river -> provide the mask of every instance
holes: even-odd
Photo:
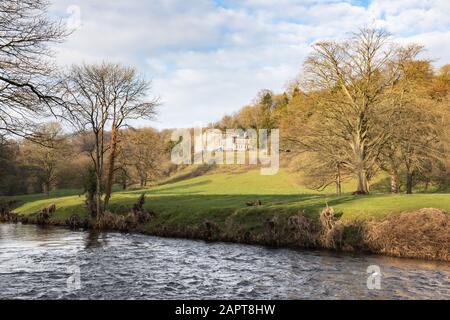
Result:
[[[258,246],[162,238],[136,234],[75,232],[62,228],[28,225],[0,224],[0,299],[392,299],[450,299],[450,263],[444,263],[366,255],[354,255],[333,253],[322,251],[307,251],[284,249],[275,249]],[[369,266],[374,270],[380,269],[381,275],[366,273]]]

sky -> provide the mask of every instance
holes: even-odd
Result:
[[[65,42],[55,48],[57,62],[62,66],[78,63],[117,62],[133,66],[152,83],[151,96],[159,96],[161,103],[158,119],[152,122],[138,121],[132,125],[168,128],[200,126],[218,120],[225,114],[230,114],[251,103],[259,90],[264,89],[280,92],[286,89],[288,83],[299,76],[304,59],[310,51],[310,45],[319,40],[344,38],[361,26],[374,26],[384,28],[400,43],[418,43],[427,47],[422,58],[433,59],[435,68],[450,62],[450,0],[442,0],[259,0],[51,0],[50,14],[63,19],[72,33]]]

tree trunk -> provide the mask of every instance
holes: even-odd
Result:
[[[96,203],[96,213],[97,219],[99,219],[102,213],[101,194],[101,183],[102,183],[101,179],[101,175],[102,174],[98,173],[96,175],[96,193],[95,197]]]
[[[338,163],[337,168],[336,185],[336,192],[338,196],[341,196],[342,194],[342,190],[341,175],[340,166]]]
[[[396,194],[399,192],[398,187],[398,176],[396,172],[392,172],[390,175],[390,185],[391,193]]]
[[[369,192],[369,183],[367,180],[366,171],[364,170],[358,170],[356,173],[356,175],[358,183],[358,187],[355,193],[356,194],[368,194]]]
[[[95,164],[96,186],[95,196],[96,206],[96,211],[95,213],[98,220],[101,217],[102,213],[102,205],[101,200],[102,192],[101,188],[102,182],[102,173],[103,167],[102,163],[103,161],[102,157],[103,149],[102,145],[100,141],[99,133],[96,133],[96,148],[95,153],[96,151],[95,158],[96,162]]]
[[[412,194],[413,192],[413,173],[409,173],[408,171],[407,176],[407,183],[406,181],[407,194]]]
[[[147,180],[148,176],[146,174],[142,173],[140,175],[140,185],[141,187],[145,187],[147,184]],[[141,172],[143,172],[142,170]]]
[[[363,195],[369,193],[368,181],[365,166],[365,155],[364,144],[362,143],[362,139],[359,132],[357,136],[355,134],[353,142],[351,146],[353,150],[354,159],[354,163],[355,173],[357,177],[357,191],[353,194]]]
[[[42,189],[43,193],[47,196],[49,196],[50,188],[50,184],[48,182],[44,182],[43,184],[42,182]]]
[[[107,210],[109,207],[109,201],[111,197],[113,180],[114,178],[115,160],[117,149],[117,129],[113,123],[111,134],[110,151],[108,165],[108,171],[105,183],[105,191],[104,210]]]
[[[365,170],[358,170],[357,175],[357,191],[354,193],[357,194],[362,195],[367,194],[369,193],[368,186],[368,181],[366,175]]]

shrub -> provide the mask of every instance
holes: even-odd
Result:
[[[426,208],[414,212],[392,215],[382,222],[373,222],[369,223],[366,233],[366,241],[370,249],[375,252],[402,257],[409,257],[450,261],[450,214],[438,209]]]

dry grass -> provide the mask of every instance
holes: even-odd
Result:
[[[127,230],[126,226],[125,217],[122,215],[117,215],[110,212],[106,211],[101,216],[96,219],[93,225],[94,229],[101,230],[112,230],[125,231]]]
[[[382,222],[368,222],[365,230],[365,241],[371,251],[384,254],[403,257],[430,259],[450,261],[450,215],[442,210],[429,208],[409,213],[405,213],[392,215]]]

